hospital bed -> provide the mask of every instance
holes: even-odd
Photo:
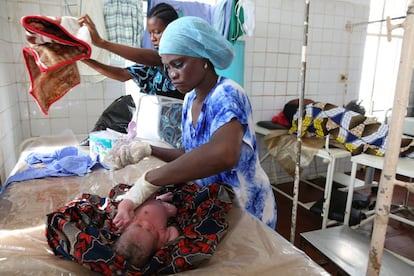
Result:
[[[334,181],[343,185],[347,186],[348,177],[343,173],[338,172],[336,168],[336,162],[341,159],[348,159],[351,157],[351,153],[345,149],[329,147],[329,136],[326,136],[323,147],[313,147],[309,145],[302,145],[302,152],[310,152],[308,156],[304,156],[305,159],[311,160],[315,157],[322,159],[326,163],[325,184],[323,191],[324,193],[322,210],[321,214],[322,218],[322,223],[321,228],[323,229],[327,228],[329,221],[328,216],[329,212]],[[274,156],[272,157],[271,151],[267,151],[261,159],[263,163],[266,159],[271,158],[271,160],[273,179],[277,179]],[[256,125],[256,133],[265,136],[270,135],[272,130]],[[282,194],[291,200],[295,199],[277,187],[277,182],[273,187],[274,190]],[[293,204],[298,204],[307,209],[310,209],[310,204],[299,202]],[[319,189],[321,188],[306,179],[301,180]],[[284,131],[280,131],[280,134],[276,133],[275,136],[284,135]],[[361,185],[359,181],[355,180],[356,186],[360,187]],[[285,147],[284,144],[278,147]],[[315,162],[315,167],[317,163]]]
[[[11,183],[0,197],[0,259],[1,275],[95,275],[95,273],[76,263],[61,259],[53,255],[46,241],[45,234],[46,215],[85,193],[89,193],[106,196],[111,188],[120,183],[133,183],[145,171],[164,163],[154,157],[150,157],[137,164],[128,166],[118,171],[110,171],[100,167],[93,168],[91,172],[83,176],[47,177]],[[235,207],[229,212],[229,231],[219,244],[212,258],[196,269],[185,272],[183,275],[329,275],[326,271],[314,262],[303,252],[287,241],[283,237],[243,210]],[[34,138],[25,143],[18,162],[12,174],[25,168],[25,158],[31,152],[42,152],[78,144],[80,140],[68,130],[60,135]],[[161,142],[151,142],[163,146],[168,146]],[[82,150],[89,151],[88,147],[77,147]]]

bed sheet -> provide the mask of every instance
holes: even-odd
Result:
[[[46,215],[71,200],[80,196],[85,192],[106,196],[111,188],[119,183],[133,183],[144,172],[149,169],[163,164],[161,160],[151,157],[136,164],[117,171],[109,171],[102,168],[96,169],[85,176],[51,177],[23,181],[10,184],[0,199],[0,275],[97,275],[76,263],[60,259],[53,254],[47,244],[45,236],[45,227]],[[304,253],[295,247],[280,235],[252,216],[236,206],[229,212],[229,231],[221,242],[212,258],[197,269],[181,273],[183,275],[309,275],[329,275],[326,271],[314,262]],[[52,137],[41,137],[32,141],[29,146],[22,153],[14,171],[24,168],[24,158],[29,152],[46,150],[45,146],[54,147],[76,145],[78,141],[73,137],[63,135]]]

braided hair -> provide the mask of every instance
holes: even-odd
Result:
[[[166,3],[160,3],[156,5],[150,10],[150,11],[147,17],[150,18],[156,17],[162,20],[166,26],[170,23],[175,20],[179,17],[178,14],[174,8],[170,5]]]

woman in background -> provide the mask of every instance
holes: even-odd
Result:
[[[131,66],[124,68],[107,65],[99,62],[93,59],[85,59],[81,61],[98,72],[112,79],[124,82],[133,79],[136,84],[140,87],[142,93],[154,95],[154,94],[172,97],[182,99],[184,94],[179,93],[170,80],[167,73],[162,65],[160,57],[157,52],[159,43],[164,30],[168,24],[178,18],[178,14],[171,5],[164,3],[160,3],[152,8],[148,15],[146,28],[150,35],[151,42],[156,50],[140,48],[137,48],[108,41],[101,38],[97,31],[94,23],[88,15],[83,15],[78,19],[79,24],[88,26],[93,45],[105,49],[122,57],[137,63]]]
[[[118,228],[123,229],[130,223],[134,210],[161,186],[193,181],[202,188],[213,183],[224,183],[233,187],[241,207],[273,229],[276,223],[276,203],[269,179],[260,164],[250,101],[243,89],[234,81],[217,75],[215,68],[224,69],[231,65],[234,55],[232,45],[202,18],[185,16],[170,23],[164,31],[159,47],[159,52],[174,86],[182,93],[186,95],[183,104],[182,139],[183,148],[179,149],[160,148],[155,146],[142,147],[146,152],[168,162],[161,167],[147,171],[127,193],[124,200],[120,202],[114,222]]]

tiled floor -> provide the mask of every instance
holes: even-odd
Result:
[[[394,220],[390,219],[386,237],[385,248],[389,249],[413,261],[414,263],[414,227],[408,225]],[[319,214],[314,213],[302,207],[298,206],[296,224],[295,239],[294,243],[297,247],[301,248],[300,233],[320,229],[322,220]],[[292,204],[291,200],[279,193],[275,192],[278,208],[278,222],[275,230],[282,235],[288,240],[290,240],[290,233]],[[299,189],[299,200],[302,202],[312,202],[318,200],[323,197],[322,191],[311,186],[301,182]],[[343,275],[322,256],[316,252],[307,248],[306,253],[313,259],[320,264],[329,272],[334,275]],[[397,205],[401,204],[404,200],[406,195],[406,190],[395,186],[393,198],[393,203]],[[292,194],[293,183],[287,183],[283,184],[279,184],[278,188],[289,194]],[[375,193],[372,193],[371,187],[363,190],[358,190],[361,194],[369,196],[371,202],[375,202]],[[368,223],[357,230],[369,233],[372,228],[372,223]],[[400,213],[404,217],[414,220],[414,216],[406,211]],[[408,206],[414,206],[414,193],[409,197]],[[377,172],[375,177],[379,179],[379,172]]]

